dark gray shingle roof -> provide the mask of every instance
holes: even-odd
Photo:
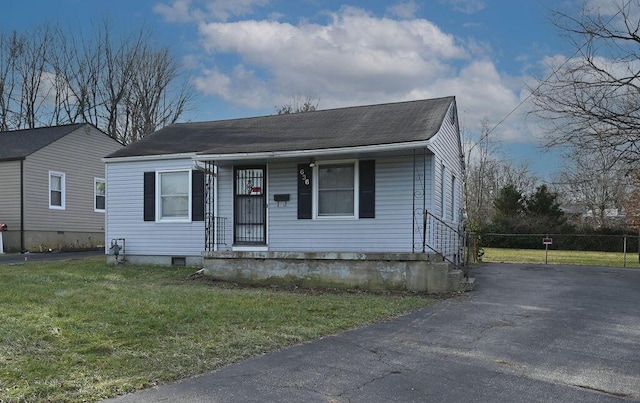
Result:
[[[84,122],[79,124],[72,124],[59,126],[0,132],[0,161],[9,160],[22,159],[59,139],[83,126]]]
[[[454,97],[334,109],[283,115],[277,115],[207,122],[172,124],[110,155],[106,158],[199,152],[222,154],[309,150],[390,144],[426,140],[435,135],[440,128]]]

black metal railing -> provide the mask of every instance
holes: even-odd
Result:
[[[465,237],[464,230],[455,227],[436,216],[426,210],[423,219],[423,252],[427,252],[427,249],[440,255],[445,260],[451,263],[457,268],[464,267],[464,259]]]
[[[207,215],[206,219],[208,224],[206,227],[205,236],[205,243],[206,251],[214,251],[217,245],[226,245],[227,241],[226,233],[227,227],[227,217],[221,217],[211,216]]]

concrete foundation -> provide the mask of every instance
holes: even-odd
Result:
[[[46,252],[50,250],[55,251],[83,250],[94,249],[104,245],[104,241],[105,237],[103,232],[83,232],[61,231],[32,231],[28,230],[24,232],[24,249],[31,252]],[[16,253],[20,251],[21,234],[19,230],[9,231],[3,233],[4,243],[4,250],[8,253]]]
[[[452,269],[451,265],[434,255],[418,253],[309,253],[287,252],[204,252],[203,257],[204,274],[219,280],[264,284],[294,284],[307,287],[327,287],[349,289],[384,290],[402,290],[431,293],[446,293],[466,290],[470,288],[461,271]]]

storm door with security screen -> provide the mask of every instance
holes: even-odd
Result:
[[[234,245],[266,245],[266,180],[265,176],[266,170],[266,166],[253,166],[249,167],[234,167]]]

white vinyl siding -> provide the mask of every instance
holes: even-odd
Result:
[[[193,168],[193,162],[189,159],[136,162],[106,162],[107,188],[106,240],[121,238],[126,238],[126,255],[161,256],[199,256],[205,248],[205,221],[144,221],[144,172],[189,171]]]
[[[413,173],[414,167],[411,157],[376,158],[376,167],[375,218],[343,220],[319,219],[313,220],[297,219],[297,165],[293,163],[273,163],[269,165],[269,216],[268,235],[270,251],[289,251],[312,252],[316,251],[371,252],[411,252],[413,239]],[[273,201],[274,194],[290,194],[290,201],[285,203],[277,203]],[[220,188],[221,198],[225,198]],[[223,179],[219,176],[221,183]]]
[[[436,166],[445,167],[445,170],[440,169],[436,170],[436,176],[434,180],[437,191],[433,200],[437,202],[436,211],[441,213],[444,220],[452,224],[458,224],[461,216],[460,204],[459,202],[463,197],[462,181],[453,179],[463,177],[464,169],[460,139],[457,128],[457,121],[454,114],[455,110],[452,104],[447,116],[444,120],[441,128],[431,141],[430,148],[434,153],[436,157],[434,160]],[[449,183],[453,188],[449,190]]]
[[[55,172],[49,171],[49,209],[58,209],[63,210],[65,209],[66,187],[65,174],[60,172]]]

